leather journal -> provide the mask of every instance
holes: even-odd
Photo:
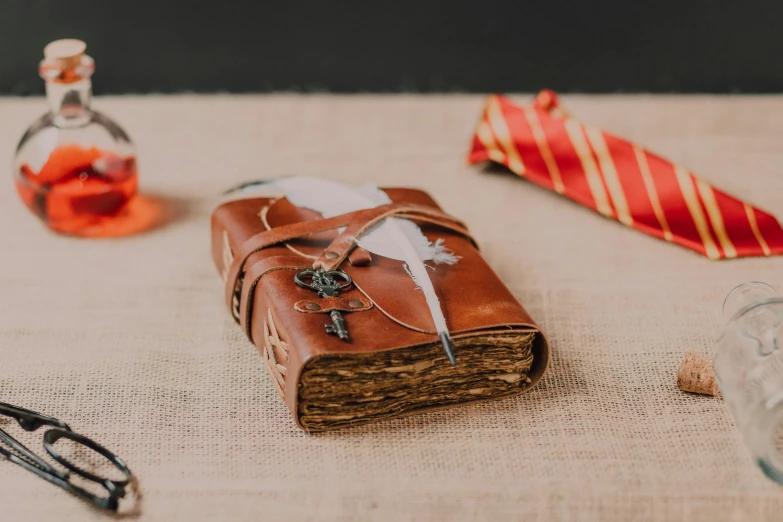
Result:
[[[456,218],[444,213],[426,192],[404,188],[384,189],[393,203],[329,218],[293,205],[285,198],[250,197],[220,204],[212,214],[211,237],[213,260],[224,280],[226,307],[251,341],[259,349],[271,381],[300,428],[312,432],[351,426],[470,402],[502,398],[527,391],[540,380],[548,365],[548,341],[528,314],[482,257],[466,226]],[[355,239],[362,231],[391,216],[413,220],[432,242],[440,240],[460,259],[454,265],[430,265],[431,277],[447,320],[457,363],[452,365],[444,353],[424,298],[399,261],[372,254],[356,246]],[[297,275],[316,268],[338,271],[348,275],[351,282],[336,295],[322,296],[296,282]],[[348,336],[341,338],[334,317],[339,317]]]

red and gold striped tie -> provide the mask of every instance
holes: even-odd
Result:
[[[553,91],[545,90],[538,94],[532,106],[518,107],[502,96],[490,95],[474,137],[468,161],[474,163],[490,160],[502,164],[515,173],[637,230],[696,251],[712,259],[779,255],[783,254],[783,228],[772,215],[716,189],[684,168],[646,150],[640,146],[607,133],[598,128],[580,123],[564,114]]]

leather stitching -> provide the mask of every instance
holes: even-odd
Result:
[[[285,400],[285,378],[287,374],[288,351],[288,344],[281,339],[275,326],[271,308],[268,308],[267,318],[264,323],[264,337],[263,360],[275,388],[281,399]]]

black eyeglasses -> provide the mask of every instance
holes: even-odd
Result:
[[[47,453],[57,462],[66,468],[66,472],[56,469],[15,439],[4,430],[0,428],[0,441],[9,446],[13,452],[0,445],[0,454],[10,461],[21,466],[42,478],[76,495],[100,508],[116,512],[121,498],[125,496],[127,487],[131,482],[133,475],[125,463],[117,456],[102,446],[88,438],[72,431],[68,425],[55,418],[4,403],[0,403],[0,415],[14,418],[25,431],[32,432],[43,426],[50,426],[43,434],[43,446]],[[65,458],[56,451],[54,444],[61,439],[66,439],[103,457],[122,473],[123,479],[114,480],[88,472]],[[109,493],[104,497],[96,495],[74,484],[70,480],[72,473],[101,486]]]

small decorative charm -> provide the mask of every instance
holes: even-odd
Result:
[[[326,271],[319,269],[307,269],[297,273],[295,277],[295,281],[298,286],[314,291],[322,298],[333,297],[337,297],[342,289],[352,285],[352,279],[345,273],[338,270]],[[331,310],[330,315],[332,320],[332,324],[326,324],[325,329],[328,334],[337,335],[342,341],[348,341],[349,337],[343,316],[339,310]],[[308,306],[308,309],[314,309]]]
[[[351,285],[353,280],[345,273],[339,270],[326,271],[319,269],[306,269],[297,273],[295,277],[295,282],[301,287],[317,292],[320,297],[335,297],[339,295],[339,291]]]
[[[334,334],[338,336],[341,340],[349,340],[349,336],[346,328],[345,327],[345,322],[340,311],[334,310],[329,314],[332,320],[332,324],[325,325],[326,332],[329,334]]]

